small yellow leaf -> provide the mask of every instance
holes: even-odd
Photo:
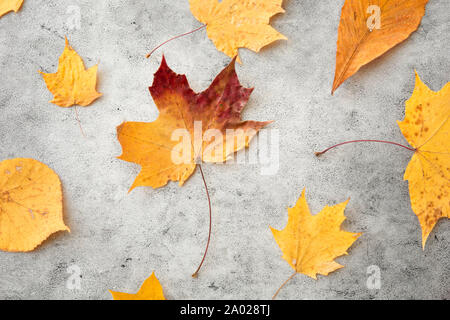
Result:
[[[0,17],[11,11],[17,12],[21,7],[23,3],[23,0],[1,0],[0,3]]]
[[[279,13],[283,13],[282,0],[224,0],[220,2],[217,0],[189,0],[192,14],[201,22],[207,25],[207,33],[209,37],[214,43],[216,48],[232,58],[238,55],[238,48],[245,47],[257,52],[263,47],[277,40],[288,39],[269,25],[271,17]]]
[[[65,48],[60,58],[57,73],[49,74],[39,71],[42,75],[46,83],[48,90],[54,95],[54,99],[50,102],[62,107],[69,107],[74,105],[87,106],[103,94],[96,92],[97,70],[98,66],[96,65],[86,70],[83,62],[81,58],[71,46],[70,45],[66,37],[66,43]]]
[[[16,252],[24,252],[33,250],[53,233],[60,231],[70,231],[63,221],[63,214],[62,193],[60,180],[56,173],[44,164],[36,160],[17,158],[0,162],[0,250]]]
[[[302,273],[315,279],[317,274],[327,275],[343,266],[335,262],[334,259],[340,256],[347,254],[347,250],[362,233],[353,233],[344,231],[340,229],[341,223],[345,220],[344,211],[348,201],[336,205],[331,207],[327,206],[317,215],[311,215],[305,196],[305,191],[304,189],[295,207],[287,209],[289,214],[287,226],[282,230],[277,230],[271,227],[272,232],[276,241],[283,253],[283,257],[296,272]]]
[[[446,84],[443,89],[437,92],[432,91],[424,84],[416,73],[416,82],[414,91],[410,99],[406,102],[405,117],[403,121],[398,123],[401,130],[408,143],[416,150],[405,172],[404,179],[408,180],[411,206],[418,218],[422,229],[422,243],[423,249],[430,233],[439,219],[450,217],[450,91],[450,83]]]
[[[109,291],[112,295],[114,300],[166,300],[164,296],[162,287],[160,283],[153,272],[151,276],[147,279],[144,282],[139,290],[136,294],[132,294],[112,291],[110,289]]]

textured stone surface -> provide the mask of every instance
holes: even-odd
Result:
[[[269,128],[280,130],[280,163],[277,175],[260,175],[260,165],[205,165],[204,169],[211,191],[214,220],[212,244],[203,269],[197,280],[190,276],[201,259],[207,235],[208,207],[199,171],[181,188],[174,183],[157,190],[140,187],[128,194],[128,189],[139,170],[138,166],[115,159],[122,152],[114,130],[122,121],[153,121],[157,116],[157,110],[147,90],[164,52],[171,69],[186,74],[195,90],[203,90],[230,59],[215,49],[203,30],[168,44],[148,60],[143,57],[154,46],[172,36],[194,29],[200,25],[190,14],[188,1],[125,1],[25,0],[22,10],[18,14],[11,13],[0,19],[0,158],[31,157],[44,162],[57,172],[62,180],[65,199],[65,220],[73,232],[55,234],[37,250],[26,254],[0,252],[0,299],[111,299],[108,289],[134,293],[154,269],[169,299],[268,299],[291,272],[269,230],[269,225],[281,229],[287,221],[286,207],[293,206],[304,187],[313,213],[325,205],[341,202],[350,197],[346,212],[345,230],[364,233],[350,250],[350,255],[337,259],[345,268],[316,281],[300,274],[280,292],[280,299],[329,299],[450,298],[449,271],[449,221],[440,221],[428,240],[425,252],[421,249],[420,226],[410,207],[407,182],[403,181],[403,174],[411,155],[408,151],[388,145],[362,144],[342,147],[316,160],[313,152],[344,140],[370,138],[406,143],[395,122],[404,116],[404,103],[410,96],[414,86],[414,68],[432,89],[438,90],[450,80],[450,1],[431,0],[420,28],[409,39],[369,65],[347,81],[331,96],[338,22],[343,1],[285,0],[286,13],[274,18],[272,24],[290,40],[271,45],[258,54],[241,49],[242,65],[237,68],[242,85],[256,87],[244,114],[244,119],[277,120]],[[55,72],[66,34],[88,67],[99,63],[99,91],[104,95],[88,108],[77,108],[87,138],[83,137],[76,121],[74,108],[64,109],[48,103],[52,97],[37,71]],[[367,267],[377,265],[381,271],[381,289],[367,289]],[[81,290],[68,290],[69,270],[75,270],[81,269]],[[73,29],[73,17],[80,10],[81,28]]]

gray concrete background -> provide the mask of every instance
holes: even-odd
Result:
[[[343,1],[287,0],[284,4],[286,12],[273,19],[273,26],[289,38],[268,47],[258,54],[242,49],[241,54],[244,64],[237,68],[242,85],[256,87],[243,115],[245,119],[276,121],[270,128],[280,130],[280,171],[274,176],[261,176],[258,165],[203,165],[213,202],[214,228],[210,252],[198,280],[190,278],[203,254],[208,228],[208,208],[200,175],[197,171],[182,188],[173,182],[161,189],[139,188],[127,195],[128,189],[139,170],[138,166],[114,158],[122,152],[114,129],[123,121],[153,121],[158,114],[148,90],[164,52],[171,69],[187,75],[194,90],[203,90],[229,61],[228,57],[217,51],[204,30],[170,43],[148,60],[143,57],[154,46],[172,36],[192,30],[200,25],[190,13],[187,0],[168,1],[138,0],[123,1],[25,0],[22,10],[17,14],[11,13],[0,19],[0,158],[31,157],[46,163],[57,172],[63,183],[65,203],[65,221],[73,232],[56,234],[31,254],[0,252],[0,299],[111,299],[108,289],[134,293],[154,269],[168,299],[269,299],[291,272],[272,236],[269,227],[284,228],[287,221],[287,207],[294,205],[304,186],[312,210],[317,213],[324,205],[339,203],[350,197],[344,230],[364,233],[347,255],[336,260],[346,267],[316,281],[300,274],[280,292],[279,299],[393,299],[450,299],[449,274],[449,221],[440,220],[429,239],[424,253],[421,248],[420,225],[410,206],[407,182],[403,181],[403,174],[411,155],[408,151],[388,145],[363,144],[343,147],[319,159],[315,158],[313,152],[344,140],[370,138],[406,143],[395,122],[404,116],[404,103],[411,95],[414,85],[414,68],[432,89],[438,90],[450,80],[450,0],[430,0],[421,26],[409,39],[369,65],[347,81],[331,97],[330,92],[334,74],[337,30]],[[73,107],[65,110],[47,102],[53,98],[37,71],[55,72],[64,44],[64,34],[89,67],[99,62],[98,90],[105,95],[88,108],[77,108],[87,139],[80,134]],[[376,264],[381,270],[381,290],[369,290],[366,286],[367,268]],[[66,270],[75,264],[82,270],[81,290],[69,290],[66,285],[70,275]],[[78,6],[81,14],[81,29],[69,30],[68,6]]]

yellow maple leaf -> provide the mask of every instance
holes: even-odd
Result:
[[[336,205],[331,207],[327,206],[319,213],[315,215],[311,215],[305,196],[305,189],[294,207],[288,209],[288,223],[284,230],[277,230],[271,227],[271,230],[276,241],[283,253],[283,257],[295,271],[297,273],[302,273],[315,279],[317,274],[327,275],[331,272],[344,267],[333,260],[342,255],[347,254],[347,250],[362,233],[353,233],[344,231],[340,229],[341,223],[345,220],[344,211],[348,201]]]
[[[24,252],[33,250],[53,233],[60,231],[70,231],[63,221],[63,214],[62,193],[60,180],[56,173],[43,163],[33,159],[17,158],[0,162],[0,250],[16,252]]]
[[[369,63],[409,37],[411,33],[417,29],[425,12],[425,6],[429,0],[346,0],[342,9],[341,18],[338,33],[335,76],[332,89],[332,93],[347,79],[357,72],[361,67]]]
[[[86,70],[83,62],[81,58],[71,46],[66,38],[65,48],[60,58],[57,72],[52,74],[39,71],[42,75],[46,83],[48,90],[54,95],[54,99],[50,102],[62,107],[69,107],[73,105],[87,106],[102,95],[96,91],[97,72],[98,64]]]
[[[422,229],[422,243],[423,249],[430,233],[439,219],[450,216],[450,119],[450,83],[446,84],[442,90],[435,92],[431,90],[424,84],[416,72],[416,80],[414,92],[406,104],[404,120],[398,123],[403,134],[408,142],[416,151],[408,165],[403,178],[408,180],[411,206],[418,218]]]
[[[114,300],[166,300],[163,294],[163,290],[161,285],[159,281],[153,272],[151,276],[145,280],[138,292],[136,294],[132,294],[112,291],[110,289],[109,291],[112,295]]]
[[[216,48],[232,58],[238,55],[238,49],[244,47],[257,52],[263,47],[277,40],[288,39],[269,25],[271,17],[279,13],[283,13],[282,0],[224,0],[220,2],[217,0],[189,0],[191,12],[198,20],[206,25],[208,37],[212,40]]]
[[[23,3],[23,0],[1,0],[0,3],[0,17],[11,11],[18,12],[20,9]]]

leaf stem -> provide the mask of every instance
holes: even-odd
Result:
[[[282,288],[297,274],[296,270],[285,282],[281,285],[273,296],[272,299],[273,301],[276,298]]]
[[[84,138],[86,138],[86,136],[82,127],[81,122],[79,118],[77,106],[76,105],[74,106],[76,121],[77,121],[81,132]]]
[[[152,50],[151,51],[151,52],[146,55],[146,58],[149,58],[156,50],[164,45],[169,42],[176,39],[193,33],[202,29],[206,27],[206,25],[202,25],[202,26],[196,29],[186,33],[179,35],[178,35],[167,40],[162,43],[156,47]]]
[[[209,209],[209,227],[208,238],[206,248],[202,259],[197,269],[191,277],[196,278],[203,264],[207,254],[210,242],[211,237],[212,225],[212,210],[210,197],[207,184],[204,175],[201,164],[197,165],[199,166],[206,193],[208,201]]]
[[[353,143],[368,142],[382,143],[389,144],[393,145],[398,146],[411,151],[416,152],[416,149],[411,148],[407,146],[395,142],[380,140],[350,140],[352,141],[348,141],[337,144],[330,147],[320,152],[315,152],[315,155],[318,157],[332,149],[333,149],[340,146]]]

